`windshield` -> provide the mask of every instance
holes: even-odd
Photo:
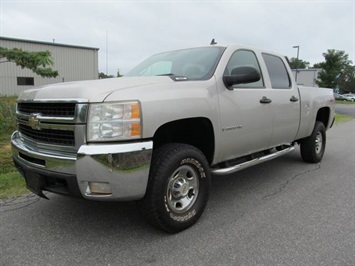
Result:
[[[169,75],[179,77],[185,77],[190,80],[203,80],[211,78],[222,54],[225,48],[223,47],[203,47],[201,48],[194,48],[163,53],[155,55],[147,59],[131,70],[126,76],[150,76]]]

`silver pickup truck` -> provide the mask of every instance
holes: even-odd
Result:
[[[332,90],[322,88],[298,87],[284,57],[274,53],[241,46],[207,46],[173,51],[154,55],[141,63],[122,78],[56,84],[25,91],[18,98],[16,114],[18,130],[13,133],[11,140],[15,165],[26,180],[27,187],[36,194],[46,198],[45,191],[93,200],[112,201],[137,200],[143,215],[153,226],[168,232],[175,233],[190,227],[199,219],[205,208],[209,196],[211,175],[218,176],[232,173],[293,151],[296,144],[300,144],[301,157],[307,163],[320,163],[325,150],[326,132],[334,123],[334,99]]]

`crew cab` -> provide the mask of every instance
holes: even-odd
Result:
[[[25,179],[27,187],[36,194],[45,198],[49,195],[45,191],[92,200],[109,201],[126,201],[137,200],[143,215],[152,225],[167,232],[176,233],[193,225],[201,216],[207,203],[211,184],[211,178],[235,172],[293,151],[296,144],[300,144],[301,157],[307,163],[318,163],[322,159],[326,144],[326,131],[332,126],[334,119],[334,98],[332,90],[323,88],[298,87],[286,60],[279,54],[243,46],[217,46],[213,45],[166,52],[152,56],[141,63],[122,78],[118,78],[54,84],[22,92],[18,99],[16,112],[18,129],[11,137],[13,157],[16,166]]]

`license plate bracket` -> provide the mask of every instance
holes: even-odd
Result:
[[[44,177],[38,174],[30,172],[25,174],[26,186],[30,191],[37,195],[46,199],[48,199],[43,193],[43,187],[47,186],[46,185],[46,181]]]

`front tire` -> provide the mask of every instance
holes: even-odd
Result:
[[[306,162],[313,163],[317,163],[321,161],[324,154],[326,143],[326,134],[325,127],[323,123],[319,121],[316,121],[316,123],[312,133],[309,137],[306,138],[301,141],[301,155],[302,159]]]
[[[211,180],[207,160],[201,151],[194,147],[186,144],[167,144],[154,151],[153,156],[148,186],[146,194],[140,203],[140,209],[145,219],[155,227],[164,231],[171,233],[176,233],[188,228],[197,222],[204,210],[208,199]]]

